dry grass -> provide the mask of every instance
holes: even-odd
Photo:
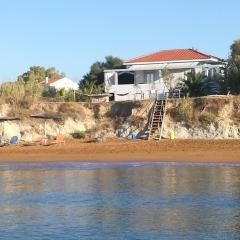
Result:
[[[194,111],[200,113],[209,113],[213,114],[217,117],[218,117],[222,109],[225,105],[230,104],[231,100],[230,98],[214,98],[203,97],[199,98],[194,98],[193,101],[194,107]]]
[[[85,118],[86,120],[86,115],[83,107],[78,104],[65,103],[61,103],[63,104],[59,105],[58,110],[57,110],[59,115],[61,115],[64,119],[71,118],[75,120],[80,119],[84,120]]]
[[[206,127],[210,125],[215,123],[216,121],[216,116],[214,114],[208,113],[204,113],[200,115],[198,119],[199,121],[203,127]]]
[[[240,96],[237,96],[233,98],[233,115],[232,117],[239,121],[240,119]]]
[[[231,112],[232,100],[234,107],[233,113],[235,118],[240,119],[240,97],[200,97],[198,98],[188,98],[175,101],[175,102],[171,101],[171,106],[175,106],[168,110],[171,116],[174,121],[182,121],[186,123],[190,126],[200,126],[205,127],[215,123],[217,119],[221,117],[222,111],[227,106],[229,106]],[[231,118],[230,114],[228,118]]]
[[[184,99],[182,99],[182,100],[178,102],[177,106],[170,111],[170,113],[173,119],[175,119],[177,121],[183,121],[187,123],[192,123],[194,119],[194,112],[193,103],[192,99],[188,98]]]

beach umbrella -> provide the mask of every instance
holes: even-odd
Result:
[[[20,120],[20,118],[16,117],[0,116],[0,122],[9,121]]]
[[[4,127],[4,122],[8,121],[12,121],[19,120],[21,119],[17,117],[1,116],[0,117],[0,121],[2,124],[3,131],[2,132],[2,138],[4,133],[4,129],[5,125]]]
[[[46,144],[46,120],[51,120],[49,119],[56,120],[61,120],[61,117],[56,115],[52,113],[51,113],[43,112],[45,113],[40,113],[35,115],[31,115],[32,118],[41,119],[45,120],[44,121],[44,140]]]

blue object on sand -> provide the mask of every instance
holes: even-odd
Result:
[[[132,140],[136,140],[137,139],[137,135],[134,131],[131,136]]]
[[[4,144],[8,145],[15,144],[17,143],[18,139],[18,137],[17,136],[13,136],[13,138],[12,136],[10,140],[5,142]]]

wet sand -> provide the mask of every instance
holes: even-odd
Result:
[[[108,161],[113,162],[136,161],[152,161],[197,162],[201,163],[208,162],[240,162],[240,140],[162,140],[158,142],[154,141],[146,141],[108,140],[104,142],[92,143],[76,140],[68,140],[65,144],[48,146],[8,146],[0,148],[0,161],[5,162],[27,162],[62,161]]]

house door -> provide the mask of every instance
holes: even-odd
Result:
[[[155,75],[154,71],[146,71],[145,74],[145,80],[147,84],[150,84],[154,82],[155,80]]]

